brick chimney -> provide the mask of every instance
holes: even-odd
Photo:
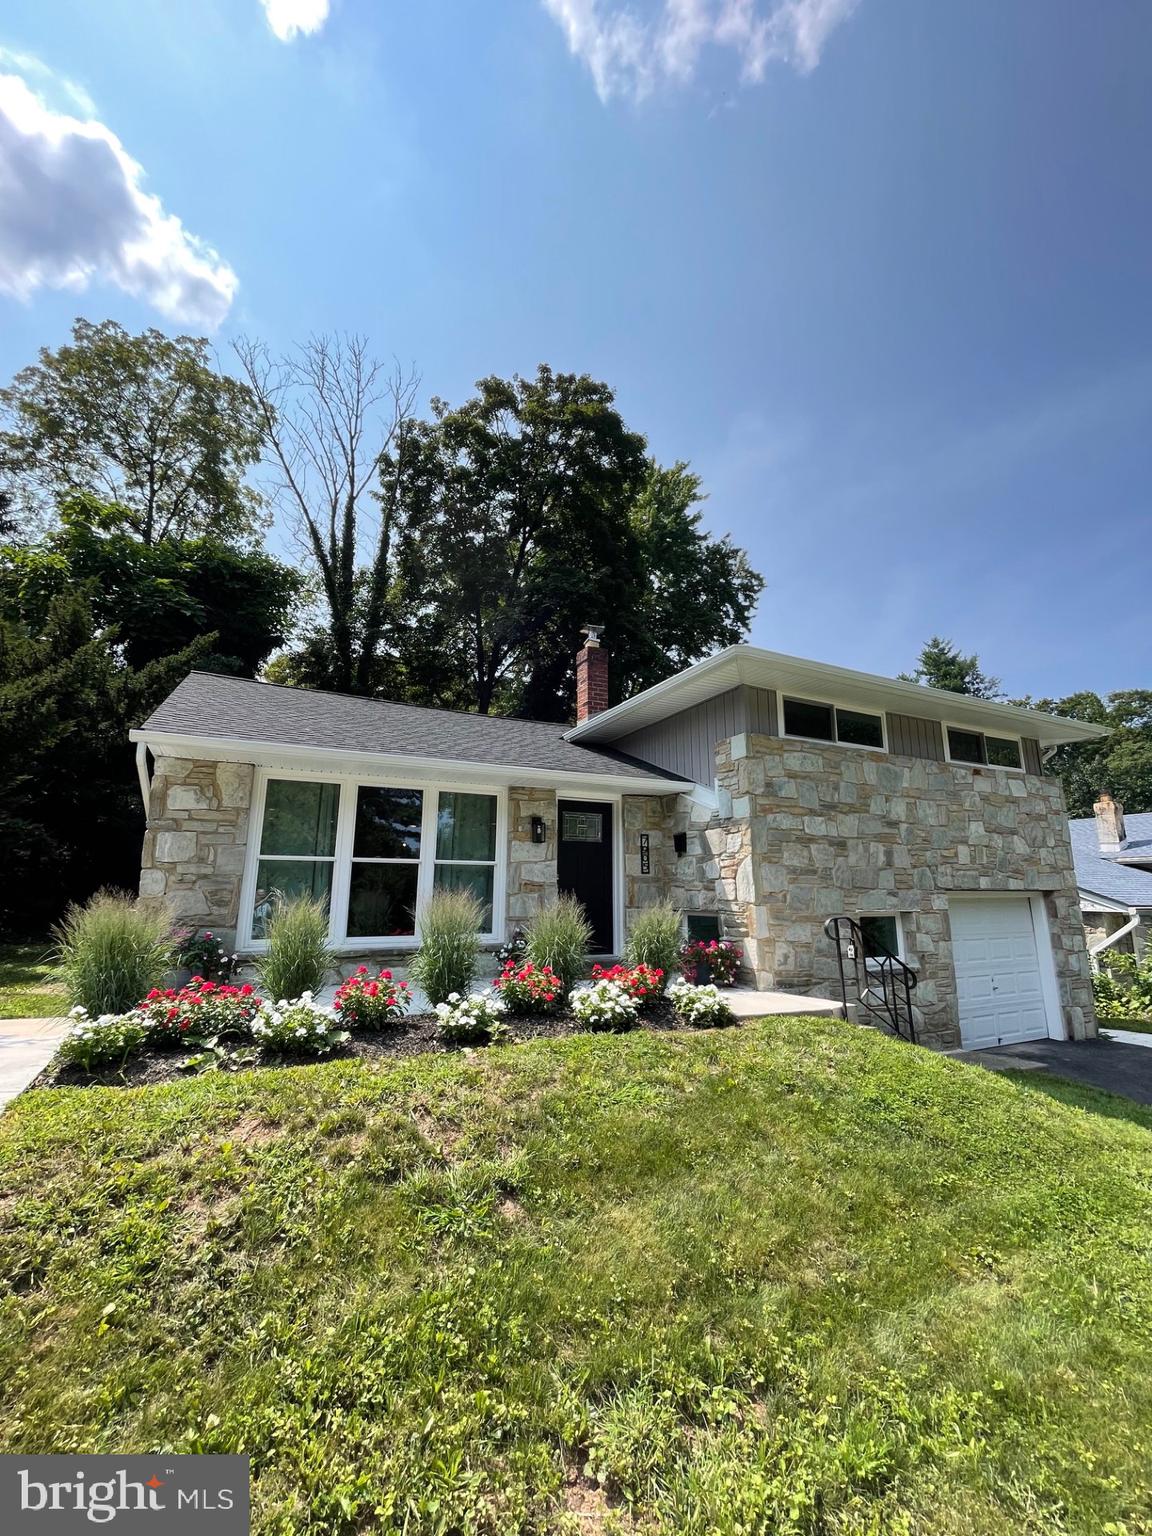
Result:
[[[585,646],[576,654],[576,723],[580,724],[608,708],[608,657],[599,640],[604,626],[588,624],[582,631],[586,638]]]
[[[1102,791],[1093,806],[1100,852],[1104,854],[1114,854],[1121,851],[1126,841],[1126,833],[1122,804],[1115,801],[1108,791]]]

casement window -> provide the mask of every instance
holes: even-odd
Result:
[[[1019,738],[993,735],[958,727],[945,727],[948,760],[955,763],[1023,770],[1022,750]]]
[[[481,935],[497,938],[497,909],[502,873],[499,840],[501,802],[499,793],[269,777],[264,787],[256,856],[250,878],[250,941],[258,945],[267,938],[267,921],[278,899],[307,892],[329,905],[332,942],[387,946],[391,940],[403,947],[414,942],[417,914],[435,889],[464,888],[474,892],[482,906]]]
[[[784,735],[793,737],[884,751],[886,746],[883,716],[846,707],[787,697],[782,698]]]
[[[258,942],[266,938],[266,924],[278,895],[295,896],[307,893],[329,903],[332,889],[340,795],[340,784],[271,779],[266,786],[252,914],[251,937]]]

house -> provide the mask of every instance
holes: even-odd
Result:
[[[1042,774],[1042,754],[1061,743],[1095,738],[1099,727],[745,646],[733,646],[610,708],[607,652],[592,630],[577,659],[578,705],[576,726],[470,715],[193,672],[133,735],[148,813],[140,894],[167,900],[182,919],[218,930],[245,952],[259,952],[273,893],[311,891],[330,902],[332,942],[346,955],[397,954],[414,947],[414,913],[437,886],[467,886],[485,903],[485,942],[494,946],[559,890],[584,902],[601,952],[619,952],[634,912],[667,901],[684,912],[687,933],[741,940],[749,980],[760,988],[836,997],[838,956],[823,923],[839,913],[859,920],[871,948],[891,951],[916,970],[919,1039],[943,1047],[987,1045],[1047,1035],[1080,1038],[1095,1033],[1089,968],[1061,785]]]
[[[1152,937],[1152,812],[1125,817],[1123,806],[1105,791],[1093,806],[1094,817],[1069,820],[1069,825],[1080,902],[1090,957],[1094,959],[1110,950],[1142,957]]]

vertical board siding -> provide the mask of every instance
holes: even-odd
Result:
[[[1039,775],[1043,770],[1040,746],[1038,740],[1031,738],[1022,738],[1024,768],[1028,773]]]
[[[773,736],[780,734],[777,719],[777,696],[773,690],[749,686],[745,688],[747,721],[745,728],[749,734]]]
[[[611,742],[613,748],[670,771],[681,774],[704,786],[711,786],[715,777],[715,743],[749,730],[747,693],[764,691],[738,687]]]
[[[924,758],[942,763],[945,759],[943,731],[940,722],[918,717],[888,713],[887,718],[889,750],[894,754]]]

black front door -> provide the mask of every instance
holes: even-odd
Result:
[[[593,930],[592,953],[610,954],[614,951],[612,806],[608,803],[560,800],[558,804],[559,829],[558,850],[558,883],[560,892],[571,895],[582,903]]]

